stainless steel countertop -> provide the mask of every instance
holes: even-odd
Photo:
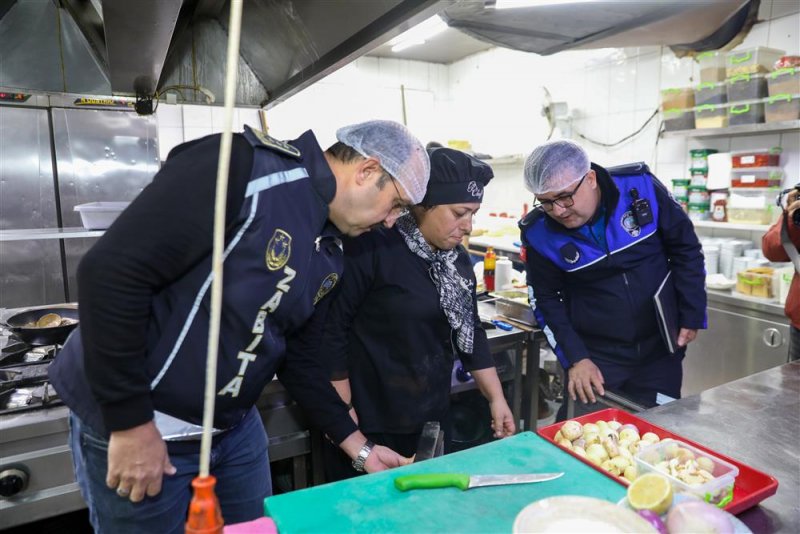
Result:
[[[708,301],[711,306],[715,303],[762,312],[778,316],[788,321],[785,317],[784,306],[776,301],[766,301],[763,299],[742,297],[734,295],[728,289],[727,291],[707,289]]]
[[[737,515],[754,533],[765,534],[780,532],[795,533],[800,532],[800,431],[800,362],[792,362],[707,390],[700,394],[689,397],[637,414],[642,418],[675,431],[710,448],[775,477],[779,482],[777,493],[756,506]]]

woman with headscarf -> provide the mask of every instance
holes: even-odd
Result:
[[[450,448],[449,407],[452,368],[457,357],[472,375],[490,407],[492,429],[496,438],[511,436],[516,428],[500,382],[477,311],[476,282],[468,252],[461,245],[462,238],[471,232],[473,215],[479,210],[485,186],[493,176],[490,166],[473,157],[450,148],[430,148],[431,176],[424,200],[396,221],[394,228],[382,228],[345,242],[345,274],[327,317],[319,350],[332,367],[332,382],[344,401],[352,406],[351,414],[370,441],[387,446],[408,457],[414,454],[425,421],[439,421],[445,431],[445,453]],[[359,467],[326,443],[325,468],[329,481],[357,476]]]

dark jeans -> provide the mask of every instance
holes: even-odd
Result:
[[[84,425],[71,413],[70,424],[71,428],[70,441],[77,481],[90,512],[90,520],[96,533],[128,534],[157,533],[183,534],[189,505],[192,495],[191,483],[199,469],[199,454],[170,455],[171,462],[177,469],[177,474],[163,477],[161,494],[136,503],[122,498],[106,486],[108,441]],[[216,477],[216,492],[226,524],[249,521],[263,516],[263,500],[272,493],[267,450],[267,437],[258,412],[254,408],[237,427],[231,429],[211,450],[211,474]]]
[[[793,361],[800,360],[800,330],[794,326],[790,326],[790,335],[788,355],[788,360]]]

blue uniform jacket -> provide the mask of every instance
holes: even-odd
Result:
[[[336,285],[342,273],[343,257],[338,230],[327,221],[328,204],[335,189],[334,177],[314,136],[310,131],[286,145],[248,129],[244,135],[254,149],[253,166],[243,205],[236,222],[227,232],[224,265],[224,281],[214,426],[222,430],[236,425],[255,403],[266,383],[270,381],[285,358],[286,338],[297,332],[312,314],[317,303]],[[147,337],[146,368],[155,410],[193,424],[202,424],[202,419],[210,302],[211,260],[208,256],[154,297]],[[76,330],[50,368],[50,376],[61,398],[83,421],[96,431],[107,435],[100,407],[93,397],[85,375],[81,333]]]
[[[587,357],[634,365],[645,359],[668,353],[659,331],[654,296],[666,279],[663,295],[677,311],[677,326],[695,329],[706,328],[706,301],[704,264],[700,244],[688,217],[643,162],[607,170],[592,163],[601,191],[601,201],[606,219],[604,238],[592,236],[591,221],[578,229],[567,229],[546,215],[541,208],[534,210],[519,223],[527,254],[526,267],[531,306],[561,364],[566,368]],[[633,187],[651,206],[654,221],[639,228],[631,210]]]

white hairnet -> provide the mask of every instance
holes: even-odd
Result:
[[[541,145],[534,149],[525,162],[524,173],[525,187],[536,195],[562,190],[581,179],[591,168],[590,160],[587,154],[577,143],[567,140],[556,140]]]
[[[414,204],[421,202],[426,192],[430,171],[429,157],[422,143],[404,126],[396,122],[384,120],[373,120],[343,127],[337,130],[336,136],[339,141],[351,147],[365,157],[374,157],[378,159],[385,170],[398,181]]]

